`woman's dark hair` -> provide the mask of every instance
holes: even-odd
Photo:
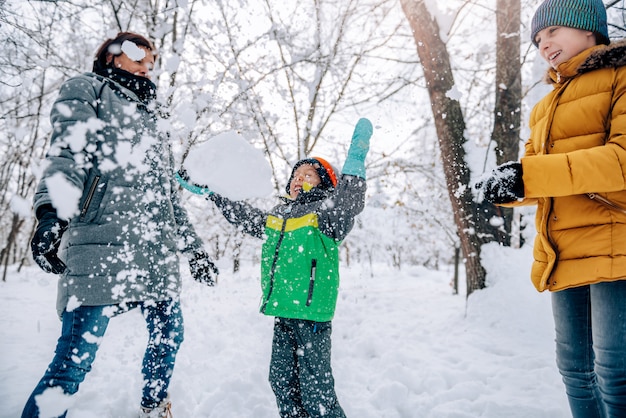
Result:
[[[93,66],[93,72],[99,73],[98,72],[112,66],[112,62],[108,63],[106,62],[107,54],[111,53],[114,55],[119,55],[121,50],[117,47],[115,53],[111,51],[111,47],[116,45],[120,47],[124,41],[129,41],[134,43],[138,46],[147,48],[152,51],[156,61],[157,57],[155,48],[151,41],[141,35],[131,32],[121,32],[117,34],[115,38],[107,39],[98,49],[95,56]]]

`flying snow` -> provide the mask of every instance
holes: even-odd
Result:
[[[137,61],[141,61],[146,55],[145,50],[139,47],[134,43],[127,40],[122,43],[121,47],[121,51],[125,53],[131,60]]]
[[[64,412],[67,409],[73,406],[75,402],[75,398],[73,396],[64,394],[62,389],[59,387],[55,387],[47,390],[36,398],[37,403],[40,410],[39,413],[42,418],[53,418],[58,416]]]
[[[55,207],[58,215],[61,219],[69,219],[78,212],[79,201],[81,197],[82,191],[77,187],[68,181],[62,173],[56,173],[45,179],[52,205]]]
[[[203,143],[193,146],[183,166],[192,181],[197,184],[204,185],[214,192],[234,200],[240,200],[258,197],[266,197],[272,193],[273,189],[271,180],[272,176],[272,170],[262,151],[256,148],[242,136],[234,131],[229,131],[218,135]]]

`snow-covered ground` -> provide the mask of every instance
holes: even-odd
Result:
[[[549,295],[536,293],[529,280],[530,248],[517,250],[487,246],[483,252],[489,266],[489,287],[472,295],[467,303],[464,296],[451,294],[452,270],[432,271],[421,268],[409,268],[399,271],[380,265],[374,266],[373,277],[364,266],[343,266],[340,296],[333,326],[333,364],[338,396],[348,418],[504,418],[564,418],[570,416],[563,388],[554,360],[554,335]],[[183,266],[186,281],[183,296],[186,338],[180,352],[170,391],[174,417],[256,418],[279,417],[267,379],[273,320],[258,313],[259,291],[257,266],[246,266],[236,275],[229,273],[224,259],[219,285],[211,289],[193,281]],[[15,418],[52,357],[61,326],[55,311],[56,279],[31,266],[18,273],[12,268],[5,283],[0,283],[0,418]],[[142,317],[135,310],[112,320],[95,362],[73,403],[68,418],[134,417],[140,398],[140,365],[147,336]]]

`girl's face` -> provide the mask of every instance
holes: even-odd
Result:
[[[145,53],[144,57],[139,60],[134,60],[130,58],[123,52],[119,55],[115,56],[111,54],[107,58],[108,63],[112,61],[113,67],[124,70],[138,76],[144,77],[150,79],[150,72],[154,67],[155,60],[152,51],[148,48],[141,46],[137,48],[141,48]]]
[[[537,43],[541,56],[556,70],[558,65],[570,59],[586,49],[597,45],[594,32],[562,26],[550,26],[537,33],[535,40]]]
[[[290,198],[295,199],[303,189],[304,182],[308,184],[310,188],[317,186],[321,183],[321,179],[315,168],[310,164],[303,164],[297,168],[290,183]]]

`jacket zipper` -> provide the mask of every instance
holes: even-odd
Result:
[[[287,220],[283,218],[280,234],[276,245],[274,257],[271,268],[270,273],[270,281],[268,293],[262,305],[261,310],[264,314],[268,301],[269,302],[272,292],[273,292],[274,278],[277,262],[279,251],[284,235],[286,227]]]
[[[572,79],[568,79],[559,88],[552,100],[550,104],[549,124],[547,122],[544,134],[543,151],[544,154],[549,154],[550,133],[555,114],[561,97],[566,87]],[[550,200],[550,205],[545,222],[546,237],[551,247],[555,254],[555,260],[552,268],[546,280],[546,287],[550,286],[551,277],[558,263],[560,258],[557,246],[553,241],[550,232],[549,224],[552,214],[554,202],[552,197]],[[561,75],[557,71],[557,83],[560,83],[561,79]]]
[[[610,208],[626,214],[626,209],[621,206],[618,204],[596,193],[587,193],[587,195],[591,200],[595,200],[604,205]]]
[[[306,307],[311,305],[314,287],[316,276],[316,259],[312,259],[311,263],[311,267],[310,278],[308,295],[306,303]]]
[[[553,241],[550,233],[550,229],[549,225],[552,214],[553,208],[554,203],[553,198],[550,198],[550,206],[549,210],[547,214],[545,225],[546,231],[546,237],[555,255],[555,260],[551,270],[546,280],[546,287],[550,286],[551,277],[559,261],[559,253],[558,249],[556,245]]]
[[[90,205],[96,190],[98,184],[100,179],[100,175],[97,175],[92,182],[86,199],[83,205],[80,213],[80,217],[82,220],[85,216]]]

